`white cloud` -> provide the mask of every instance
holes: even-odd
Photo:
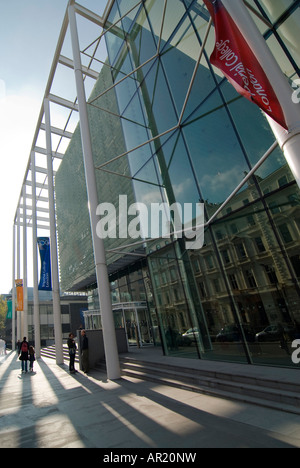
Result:
[[[192,185],[193,181],[190,178],[186,179],[179,184],[175,184],[173,185],[173,189],[175,196],[176,199],[183,195],[188,188]]]
[[[6,90],[5,81],[1,79],[0,80],[0,102],[5,98],[6,94]]]
[[[0,163],[0,168],[2,176],[2,181],[0,189],[1,199],[5,193],[6,205],[13,208],[13,203],[17,204],[18,199],[25,171],[28,161],[33,137],[39,111],[40,104],[37,99],[29,96],[25,96],[12,95],[0,100],[0,152],[1,156]]]
[[[223,172],[219,172],[214,175],[208,174],[201,178],[200,184],[205,194],[209,190],[209,193],[220,194],[220,198],[224,197],[224,194],[229,193],[232,187],[232,190],[240,183],[243,178],[243,170],[241,167],[236,166]]]
[[[0,293],[7,293],[11,287],[12,281],[12,230],[14,217],[25,172],[28,162],[34,133],[40,109],[40,100],[34,96],[32,92],[22,90],[19,94],[9,94],[2,93],[0,101],[0,187],[1,213],[0,248],[1,267],[0,274]],[[6,87],[1,86],[2,90]]]

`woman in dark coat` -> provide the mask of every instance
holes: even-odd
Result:
[[[73,334],[71,333],[70,332],[69,336],[67,344],[68,344],[70,361],[69,364],[69,369],[70,373],[76,373],[75,366],[76,345],[74,338],[75,338]]]
[[[28,359],[29,344],[28,343],[26,340],[26,337],[24,337],[20,347],[20,354],[19,359],[21,360],[22,364],[22,373],[27,373],[28,369],[27,367]]]

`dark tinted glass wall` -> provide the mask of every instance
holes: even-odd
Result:
[[[130,200],[145,203],[149,208],[154,202],[204,203],[207,223],[273,143],[275,139],[267,121],[258,108],[238,95],[217,69],[211,66],[209,58],[214,46],[214,29],[210,33],[199,65],[196,69],[209,18],[203,0],[146,0],[137,5],[136,0],[115,0],[107,21],[105,38],[108,60],[101,72],[90,102],[90,117],[95,165],[105,164],[106,172],[97,171],[99,199],[118,205],[118,194],[127,194]],[[276,149],[256,173],[224,207],[206,229],[204,247],[197,250],[186,250],[185,240],[161,239],[147,244],[148,270],[151,280],[151,315],[153,311],[152,292],[157,314],[154,326],[159,326],[165,353],[197,358],[292,366],[291,342],[299,336],[300,312],[299,288],[300,266],[300,192],[281,151]],[[87,208],[79,131],[76,132],[56,178],[56,186],[61,272],[64,286],[68,289],[91,286],[95,278]],[[257,15],[252,15],[288,79],[298,78],[299,51],[298,42],[300,22],[299,1],[285,0],[248,0]],[[125,288],[121,273],[112,285],[113,298],[118,302],[129,296],[131,289]],[[107,248],[125,245],[127,241],[118,239],[106,244]],[[113,263],[119,256],[109,253],[109,263]],[[126,285],[135,282],[129,273]]]
[[[110,63],[114,67],[113,74],[120,115],[130,118],[130,122],[121,120],[127,146],[129,166],[133,177],[137,200],[149,203],[160,201],[187,203],[204,202],[207,222],[273,143],[275,138],[266,120],[258,108],[241,98],[209,62],[214,40],[214,31],[210,32],[209,40],[191,86],[191,82],[208,22],[208,15],[202,1],[178,0],[166,3],[147,1],[133,9],[134,1],[116,0],[110,15],[109,24],[117,23],[106,37]],[[148,260],[165,349],[167,353],[195,357],[292,366],[290,342],[297,337],[300,318],[299,284],[300,254],[299,240],[300,204],[299,190],[280,150],[275,150],[257,172],[231,200],[206,230],[204,248],[186,252],[184,243],[159,241],[148,246]],[[271,29],[258,17],[254,17],[284,72],[291,79],[297,76],[298,50],[295,36],[299,28],[299,2],[254,1],[250,4],[262,17],[273,25]],[[117,85],[118,81],[130,72],[129,77]],[[146,142],[141,148],[133,149]]]
[[[56,204],[61,280],[62,290],[77,291],[84,290],[94,284],[96,280],[88,206],[86,186],[81,141],[80,128],[78,124],[55,178]],[[124,152],[126,148],[119,117],[115,115],[118,111],[115,93],[112,89],[101,98],[101,105],[106,111],[100,110],[98,106],[92,105],[88,107],[93,154],[95,166],[102,164],[116,155]],[[130,205],[134,200],[134,194],[131,180],[124,176],[128,175],[128,164],[125,157],[121,160],[111,164],[109,168],[112,173],[103,173],[97,172],[97,183],[99,202],[110,203],[118,208],[119,202],[119,193],[126,195]],[[112,79],[109,67],[105,65],[102,69],[89,100],[91,100],[112,86]],[[107,250],[121,244],[117,239],[107,238],[104,243]],[[108,263],[115,261],[120,255],[112,253],[108,257]],[[124,177],[119,177],[113,174],[117,171]]]

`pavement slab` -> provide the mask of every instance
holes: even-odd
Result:
[[[36,361],[33,373],[22,374],[16,352],[12,352],[0,361],[0,448],[77,448],[128,449],[154,449],[167,448],[172,449],[201,448],[300,448],[300,419],[298,415],[209,396],[127,377],[114,381],[107,380],[106,374],[98,370],[92,370],[88,376],[80,372],[71,375],[66,364],[59,366],[52,359],[43,358]]]

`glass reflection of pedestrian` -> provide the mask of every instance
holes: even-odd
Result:
[[[76,373],[75,366],[76,347],[76,344],[74,338],[75,338],[73,333],[70,333],[69,336],[67,343],[69,350],[69,355],[70,359],[69,364],[69,369],[70,373]]]
[[[286,340],[284,328],[281,323],[278,323],[278,330],[280,342],[280,348],[286,351],[286,353],[290,356],[291,354],[289,350],[287,341]]]
[[[168,328],[166,332],[166,337],[167,345],[170,350],[176,350],[178,349],[177,342],[177,338],[176,333],[172,328],[171,326],[168,326]]]
[[[299,323],[295,321],[294,324],[295,339],[300,339],[300,327]]]
[[[88,338],[87,338],[85,330],[82,330],[81,333],[82,338],[81,351],[82,362],[82,366],[84,373],[88,373],[89,371],[89,351]]]

